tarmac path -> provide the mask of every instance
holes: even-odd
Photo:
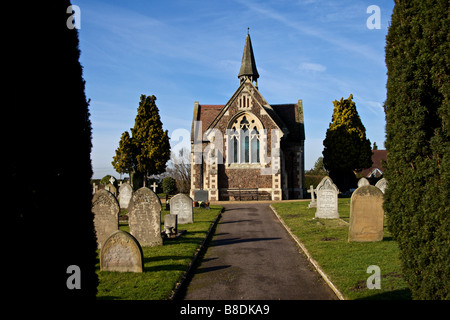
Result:
[[[303,255],[299,251],[294,241],[277,219],[270,208],[268,203],[254,203],[243,203],[223,204],[225,210],[200,265],[196,270],[186,290],[185,300],[294,300],[337,300],[336,295],[326,284]]]

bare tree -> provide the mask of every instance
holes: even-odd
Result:
[[[190,151],[185,147],[179,150],[178,155],[173,152],[171,154],[171,158],[168,165],[167,172],[176,180],[177,184],[177,188],[179,192],[184,193],[189,193],[190,189],[191,181],[191,174],[190,155]]]

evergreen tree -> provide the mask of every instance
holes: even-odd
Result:
[[[338,187],[340,191],[345,191],[356,184],[356,178],[353,171],[359,171],[372,165],[371,157],[372,155],[370,140],[366,139],[365,129],[357,112],[355,103],[352,101],[353,97],[351,93],[348,99],[342,99],[333,101],[334,106],[332,120],[326,133],[326,137],[324,141],[323,160],[324,167],[329,173],[333,181]]]
[[[158,109],[155,102],[156,98],[154,95],[150,96],[141,95],[134,126],[131,130],[132,136],[130,139],[128,132],[123,133],[115,156],[112,163],[117,172],[121,173],[125,172],[132,173],[138,176],[142,176],[144,187],[148,176],[162,173],[165,171],[167,162],[170,158],[170,146],[168,132],[163,130]]]
[[[387,166],[385,176],[389,183],[385,196],[384,206],[388,219],[389,228],[400,247],[403,275],[409,286],[415,299],[450,299],[450,227],[449,223],[450,209],[450,141],[449,137],[450,111],[449,97],[450,93],[449,64],[450,40],[449,22],[449,0],[422,0],[400,1],[396,0],[394,9],[386,41],[386,62],[388,71],[387,90],[387,98],[384,106],[386,115],[386,147],[388,151]]]
[[[125,174],[125,173],[129,174],[133,173],[135,160],[134,159],[133,145],[132,140],[127,130],[122,135],[120,140],[118,149],[115,150],[116,154],[113,158],[112,164],[115,170],[120,174]]]
[[[6,85],[12,86],[6,90],[3,119],[7,119],[8,131],[12,128],[21,134],[7,135],[4,147],[7,151],[6,178],[8,185],[4,190],[5,210],[8,214],[8,242],[3,253],[9,262],[3,287],[10,297],[27,297],[34,301],[42,299],[46,302],[61,299],[72,302],[74,298],[96,298],[98,279],[95,269],[97,245],[91,209],[92,189],[90,183],[92,172],[90,155],[91,149],[91,126],[81,66],[79,62],[78,33],[76,29],[69,29],[66,22],[70,15],[66,12],[71,3],[67,0],[42,2],[37,5],[16,1],[10,3],[5,18],[11,20],[6,24],[11,28],[4,38],[8,64],[3,68]],[[23,10],[32,6],[33,10]]]

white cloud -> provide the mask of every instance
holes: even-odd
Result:
[[[309,63],[303,62],[305,63],[301,63],[299,68],[300,68],[301,71],[307,71],[320,72],[324,72],[326,69],[327,68],[323,65],[315,63]]]
[[[258,14],[279,22],[292,29],[304,34],[321,40],[332,45],[337,48],[344,50],[353,54],[361,56],[384,67],[384,51],[380,50],[375,50],[368,45],[359,43],[335,33],[297,21],[284,14],[278,12],[272,8],[266,7],[261,4],[247,0],[234,0],[237,2],[245,6],[249,9]]]

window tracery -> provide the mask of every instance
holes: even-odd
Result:
[[[261,133],[263,130],[261,123],[252,114],[245,113],[233,121],[229,130],[228,128],[228,134],[229,140],[228,147],[229,151],[228,156],[228,163],[233,164],[260,164],[261,142]]]

